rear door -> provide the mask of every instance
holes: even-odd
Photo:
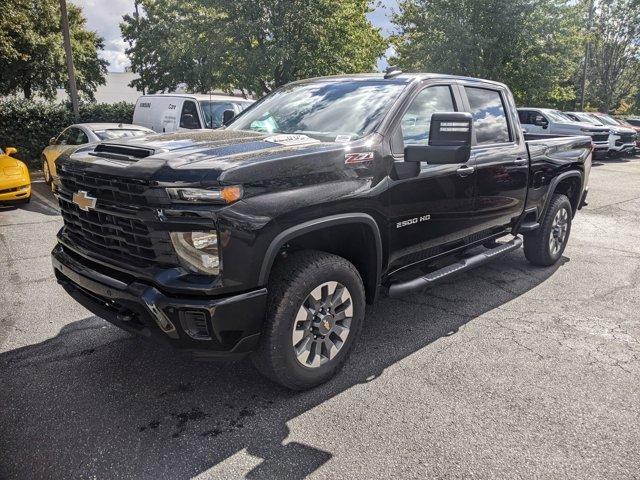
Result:
[[[389,187],[385,195],[388,209],[389,263],[391,269],[400,268],[444,252],[454,243],[471,234],[476,230],[473,219],[475,174],[463,164],[447,165],[429,165],[428,161],[420,163],[420,170],[417,177],[399,180],[390,179]],[[392,136],[391,149],[395,161],[403,161],[404,147],[408,145],[427,144],[431,117],[434,112],[460,111],[464,108],[456,84],[426,84],[417,92],[401,112],[395,125],[391,127]]]
[[[463,90],[466,108],[473,116],[473,135],[470,165],[475,168],[477,183],[476,215],[477,225],[482,232],[490,233],[498,228],[507,228],[516,223],[523,211],[526,198],[529,172],[528,155],[522,132],[520,128],[513,99],[506,89],[489,85],[480,87],[475,83],[463,85]]]

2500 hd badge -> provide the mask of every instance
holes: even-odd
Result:
[[[97,315],[130,332],[163,340],[203,358],[251,356],[257,370],[290,389],[308,389],[328,380],[344,366],[365,323],[365,307],[382,294],[394,297],[417,291],[524,246],[524,254],[531,264],[551,266],[562,257],[576,212],[584,205],[591,163],[591,136],[526,135],[521,127],[512,94],[505,85],[490,81],[436,74],[405,74],[395,69],[387,73],[328,77],[299,81],[277,89],[216,130],[196,130],[144,137],[122,138],[66,151],[59,157],[56,189],[64,222],[51,257],[58,281],[72,297]],[[544,175],[544,185],[531,181]]]
[[[397,222],[396,227],[396,228],[400,228],[430,220],[431,219],[431,215],[422,215],[424,216],[414,218],[399,222]]]

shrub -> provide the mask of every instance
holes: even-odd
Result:
[[[32,167],[40,166],[41,152],[49,143],[50,138],[60,133],[63,129],[71,124],[75,123],[70,103],[51,103],[32,101],[21,99],[12,100],[0,101],[0,147],[14,146],[19,150],[16,157],[27,162]],[[113,104],[105,104],[89,103],[81,104],[79,109],[80,117],[77,123],[96,122],[131,123],[135,105],[125,102]]]

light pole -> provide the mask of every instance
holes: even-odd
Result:
[[[585,47],[585,51],[581,83],[580,107],[580,111],[584,111],[585,95],[586,81],[587,71],[590,53],[590,38],[592,26],[593,17],[594,9],[594,0],[590,0],[589,5],[588,19],[587,26],[587,41]]]
[[[63,36],[66,61],[68,73],[69,85],[69,92],[72,104],[73,112],[76,122],[79,117],[79,112],[78,97],[72,51],[70,36],[68,16],[67,11],[66,0],[60,0],[61,24],[61,28]]]

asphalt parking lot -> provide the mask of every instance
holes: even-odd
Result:
[[[589,204],[575,219],[569,245],[560,263],[552,268],[529,267],[521,251],[425,292],[399,300],[384,298],[368,311],[363,336],[343,373],[331,382],[307,393],[292,393],[265,381],[247,361],[231,363],[199,363],[133,337],[92,315],[70,299],[53,278],[49,255],[62,222],[44,183],[34,183],[36,194],[28,207],[0,211],[0,478],[269,478],[278,479],[321,478],[640,478],[640,158],[599,161],[592,169]]]

